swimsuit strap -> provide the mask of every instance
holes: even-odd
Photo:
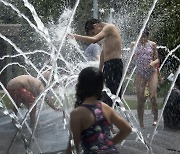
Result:
[[[99,103],[93,104],[83,104],[79,105],[87,108],[93,113],[93,114],[96,120],[97,121],[102,114],[103,116],[102,109],[102,105],[100,101]]]

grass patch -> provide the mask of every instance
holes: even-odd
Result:
[[[133,110],[137,109],[137,101],[135,100],[126,100],[126,102],[131,110]],[[152,108],[152,104],[148,101],[149,102],[145,103],[145,109],[151,109]],[[158,103],[158,109],[162,109],[163,105],[162,103]],[[126,104],[125,107],[127,110]]]
[[[4,95],[4,93],[0,93],[0,97],[1,97],[2,103],[4,103],[7,108],[7,109],[12,109],[13,108],[13,105],[11,101],[7,95]],[[4,96],[3,96],[4,95]]]
[[[3,96],[4,94],[5,93],[0,93],[0,96],[2,100],[8,109],[12,109],[13,107],[13,105],[11,101],[7,95]],[[131,110],[136,110],[137,108],[137,101],[135,100],[126,100],[127,103]],[[68,96],[68,98],[66,95],[65,100],[67,108],[70,107],[72,107],[72,101],[74,104],[74,98],[72,96]],[[145,109],[151,109],[152,106],[150,102],[148,101],[145,105]],[[158,109],[162,109],[163,105],[162,103],[158,103]],[[126,105],[124,103],[125,108],[127,109]]]

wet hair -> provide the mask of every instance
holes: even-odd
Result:
[[[149,29],[150,28],[146,27],[143,32],[148,38],[149,35]]]
[[[94,29],[93,25],[101,22],[97,19],[93,18],[88,20],[87,20],[85,24],[85,31],[88,36],[89,34],[89,32]]]
[[[147,37],[149,37],[149,27],[145,27],[145,28],[142,34],[146,36]],[[141,26],[138,26],[137,29],[137,33],[139,34],[142,28],[142,24]]]
[[[103,87],[104,81],[103,74],[98,68],[94,67],[87,67],[82,70],[79,75],[78,80],[76,87],[76,99],[75,107],[83,103],[83,102],[86,98],[94,96],[98,99],[100,99]]]

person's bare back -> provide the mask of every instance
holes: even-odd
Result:
[[[44,90],[44,86],[41,80],[30,75],[20,75],[10,80],[7,85],[7,89],[10,95],[16,104],[17,105],[13,107],[13,111],[17,116],[18,110],[17,112],[17,108],[21,108],[21,105],[24,104],[28,109],[32,106],[35,101],[36,97],[38,97]],[[52,95],[49,90],[47,94],[46,93],[45,101],[51,108],[57,111],[61,110],[55,106],[55,100],[51,97]],[[33,126],[34,126],[36,119],[35,121],[36,113],[36,105],[35,105],[30,113],[30,125]],[[43,74],[44,78],[48,79],[49,77],[50,72],[48,71],[47,71]]]
[[[21,88],[25,89],[29,91],[33,94],[34,97],[36,97],[43,91],[44,87],[42,83],[39,79],[32,77],[34,76],[28,75],[20,75],[22,76],[18,76],[12,79],[8,82],[7,88],[10,89],[17,89]]]

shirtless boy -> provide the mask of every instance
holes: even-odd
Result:
[[[85,36],[74,34],[68,34],[72,37],[79,40],[91,43],[95,43],[100,41],[103,40],[103,48],[100,56],[100,60],[99,69],[103,72],[106,86],[110,89],[112,94],[116,94],[118,88],[120,83],[123,71],[123,64],[121,58],[121,51],[122,41],[121,37],[120,32],[116,26],[112,24],[108,23],[100,22],[99,20],[95,19],[91,19],[85,22],[85,30],[87,34],[89,33],[93,36]],[[112,102],[108,105],[112,106]]]
[[[28,75],[20,75],[10,80],[7,85],[7,89],[9,93],[13,99],[19,109],[21,107],[21,103],[23,104],[29,109],[35,101],[35,98],[40,95],[40,93],[44,91],[44,86],[42,82],[38,79],[33,77],[34,76]],[[33,126],[34,126],[35,122],[36,110],[36,105],[32,110],[30,114],[30,125]],[[48,97],[46,97],[46,103],[55,110],[59,110],[52,104],[52,99],[51,99]],[[17,110],[14,106],[13,110],[16,115],[17,115]]]

